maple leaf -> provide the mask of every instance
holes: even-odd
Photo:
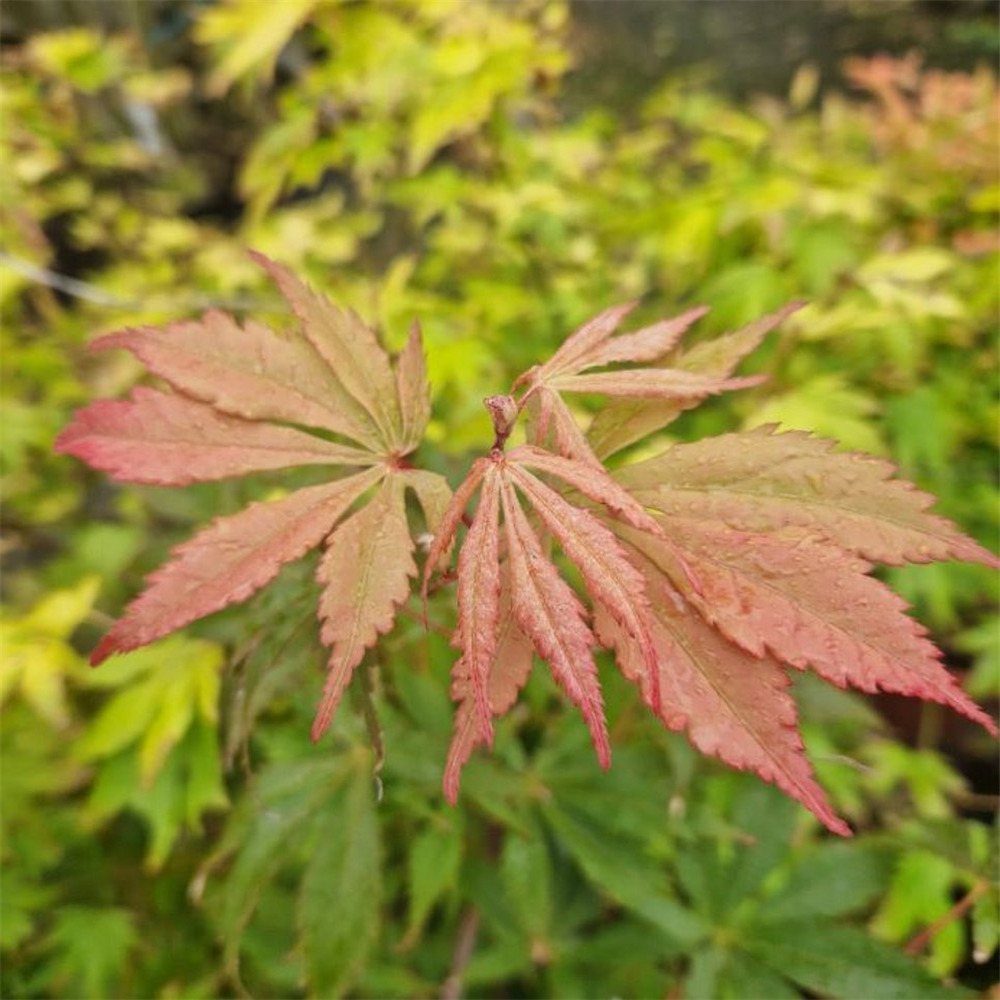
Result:
[[[551,359],[514,380],[523,394],[486,400],[496,431],[493,447],[456,491],[425,565],[423,590],[447,553],[477,489],[481,499],[459,555],[457,649],[451,693],[460,702],[444,782],[448,799],[457,798],[460,770],[478,744],[493,742],[493,718],[508,710],[529,673],[533,650],[551,665],[556,680],[585,716],[602,767],[611,759],[592,656],[596,645],[613,650],[619,667],[667,728],[684,732],[699,751],[758,774],[804,804],[832,831],[847,836],[851,831],[831,809],[804,753],[788,671],[810,669],[837,686],[909,695],[943,703],[996,733],[994,721],[965,695],[901,599],[869,574],[874,562],[896,564],[954,558],[1000,567],[998,558],[928,509],[933,499],[895,477],[892,465],[869,456],[833,452],[833,443],[798,432],[777,434],[773,426],[684,445],[608,474],[600,459],[667,425],[679,413],[714,393],[756,384],[759,380],[731,377],[736,364],[801,303],[793,303],[741,330],[697,346],[664,368],[662,360],[703,308],[629,334],[615,335],[633,303],[608,309],[573,333]],[[602,393],[613,397],[584,434],[560,396],[562,392]],[[579,571],[591,605],[589,614],[546,554],[545,535]],[[527,410],[529,444],[503,452],[517,414]],[[588,369],[629,362],[656,365],[585,374]],[[537,529],[522,509],[519,494],[529,504]]]
[[[734,389],[750,387],[764,380],[759,376],[727,378],[741,355],[739,350],[749,351],[777,322],[802,305],[794,302],[775,315],[764,319],[732,345],[730,365],[689,365],[671,368],[658,366],[585,374],[586,370],[616,363],[656,362],[669,353],[690,325],[707,312],[707,307],[697,307],[673,319],[662,321],[629,334],[614,336],[619,325],[637,303],[632,302],[607,309],[575,331],[546,363],[537,365],[514,381],[514,390],[523,384],[529,386],[519,405],[537,396],[534,442],[544,443],[551,425],[559,453],[600,466],[600,460],[560,397],[563,392],[602,394],[621,398],[624,408],[606,413],[597,429],[607,435],[612,428],[618,436],[615,448],[605,448],[604,455],[668,423],[674,414],[698,404],[707,396]],[[660,400],[658,408],[647,405],[650,400]]]
[[[317,739],[328,725],[350,676],[378,635],[388,630],[417,570],[405,506],[405,489],[413,490],[434,532],[451,496],[445,479],[431,472],[407,468],[404,458],[417,447],[431,412],[419,327],[415,325],[394,366],[373,332],[353,313],[339,309],[276,262],[251,254],[276,283],[298,319],[298,329],[284,335],[252,320],[241,326],[227,314],[212,310],[196,321],[124,330],[95,341],[94,349],[127,348],[175,391],[168,393],[138,386],[128,401],[99,401],[81,410],[56,441],[56,450],[70,453],[123,482],[176,486],[267,470],[308,465],[354,469],[348,474],[218,519],[177,548],[93,651],[92,662],[142,646],[249,596],[276,576],[282,565],[323,544],[318,573],[322,641],[331,648],[328,678],[312,734]]]
[[[462,653],[453,671],[453,693],[461,702],[446,774],[446,791],[453,800],[457,794],[458,771],[477,742],[492,742],[492,716],[505,712],[528,674],[531,647],[551,665],[556,681],[581,710],[603,767],[610,763],[610,750],[592,650],[598,641],[586,622],[585,608],[545,554],[539,537],[519,504],[519,491],[580,572],[593,602],[607,612],[635,642],[651,673],[657,662],[651,634],[652,610],[645,599],[642,579],[613,533],[586,509],[571,504],[531,472],[532,467],[558,477],[605,506],[610,516],[658,533],[657,523],[602,470],[527,445],[506,454],[496,444],[487,457],[476,462],[466,480],[456,491],[425,564],[423,593],[441,557],[450,545],[473,494],[481,487],[479,504],[460,552],[458,572],[458,625],[453,642]],[[493,399],[490,406],[500,441],[506,436],[506,409]],[[502,564],[498,520],[502,509],[506,557]]]
[[[588,445],[603,460],[618,451],[667,426],[683,412],[700,403],[700,398],[666,399],[655,402],[644,400],[614,399],[596,413],[587,431]],[[741,329],[701,343],[676,355],[671,352],[670,363],[677,370],[725,379],[731,376],[739,362],[759,346],[766,335],[788,317],[803,307],[803,302],[791,302],[773,313],[757,319]],[[706,310],[699,310],[695,319]],[[683,319],[692,314],[688,313],[678,319]]]
[[[462,769],[477,746],[494,741],[494,720],[512,708],[538,654],[588,726],[600,765],[609,767],[611,752],[594,651],[606,647],[654,714],[702,752],[778,785],[838,834],[850,834],[815,780],[798,731],[790,672],[810,669],[836,686],[899,693],[942,703],[997,733],[993,720],[965,695],[902,600],[870,574],[874,565],[961,559],[1000,568],[997,557],[930,510],[934,499],[897,478],[891,464],[862,454],[835,452],[833,442],[768,426],[673,448],[610,473],[601,460],[667,425],[680,413],[716,393],[756,385],[761,378],[733,376],[737,363],[801,303],[793,303],[739,330],[681,352],[677,343],[704,308],[628,333],[617,333],[633,302],[606,310],[574,332],[551,358],[515,379],[511,394],[487,398],[495,439],[453,494],[442,476],[407,466],[431,414],[419,325],[394,363],[358,315],[341,310],[269,259],[254,254],[288,301],[300,325],[288,335],[211,310],[199,321],[127,330],[99,339],[93,347],[131,350],[172,392],[137,387],[127,401],[99,401],[80,411],[56,444],[120,481],[173,486],[286,467],[327,465],[346,474],[217,520],[175,550],[96,648],[91,661],[143,645],[251,595],[275,577],[283,564],[318,546],[320,638],[330,649],[327,680],[313,727],[314,739],[327,728],[353,672],[380,635],[388,631],[417,571],[404,496],[414,491],[431,535],[421,587],[426,615],[431,580],[451,556],[462,523],[469,525],[458,554],[456,650],[451,689],[458,706],[444,777],[445,795],[455,802]],[[584,432],[563,399],[564,392],[611,396]],[[526,413],[528,443],[505,449],[521,413]],[[578,593],[559,572],[560,558],[576,567],[585,594]]]

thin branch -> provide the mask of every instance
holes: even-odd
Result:
[[[463,993],[465,971],[474,950],[479,931],[480,919],[479,910],[470,907],[463,914],[458,930],[449,973],[441,988],[440,996],[442,1000],[460,1000]]]
[[[953,923],[962,918],[967,911],[974,905],[976,901],[988,891],[990,883],[986,879],[981,879],[948,911],[926,928],[906,945],[905,952],[910,955],[917,955],[927,947],[935,936]]]
[[[150,312],[194,310],[198,309],[219,308],[237,310],[264,310],[276,312],[288,312],[288,306],[276,298],[242,296],[222,297],[199,294],[179,297],[171,292],[134,298],[126,298],[107,291],[87,282],[67,276],[37,265],[23,258],[0,252],[0,266],[8,268],[26,278],[61,293],[96,305],[120,309],[139,309]]]

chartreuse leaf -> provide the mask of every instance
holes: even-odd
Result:
[[[239,78],[252,71],[259,75],[266,75],[293,33],[307,18],[319,0],[284,0],[280,4],[263,6],[252,0],[237,0],[209,11],[197,20],[197,38],[200,43],[213,46],[220,53],[208,82],[210,92],[217,96],[229,89]]]
[[[997,638],[1000,633],[1000,613],[994,613],[985,617],[981,623],[963,631],[954,639],[957,648],[973,657],[973,664],[964,685],[970,696],[983,699],[1000,697],[1000,643]]]
[[[344,786],[328,800],[314,818],[315,836],[299,893],[298,920],[311,996],[332,997],[341,995],[363,968],[378,933],[382,890],[379,827],[376,812],[374,788],[369,768],[355,765]],[[360,761],[367,761],[367,754],[361,754]]]
[[[221,764],[214,729],[197,719],[167,758],[149,783],[142,780],[138,755],[127,749],[101,761],[84,812],[86,821],[102,824],[123,811],[130,810],[142,817],[150,826],[150,837],[146,855],[146,865],[154,871],[162,867],[184,827],[196,829],[204,813],[226,807],[227,799],[222,780]]]
[[[123,909],[68,905],[62,905],[55,911],[53,927],[46,937],[46,943],[54,952],[46,963],[51,981],[61,984],[61,994],[88,997],[119,995],[124,985],[121,980],[122,970],[127,967],[128,954],[139,944],[139,934],[131,914]]]
[[[15,691],[44,719],[53,727],[63,728],[69,723],[69,708],[66,691],[66,677],[83,667],[80,656],[69,643],[70,635],[90,612],[99,588],[99,580],[94,576],[82,580],[74,587],[56,591],[45,596],[22,617],[16,619],[5,607],[0,625],[0,644],[3,648],[3,655],[0,659],[0,705],[5,704]]]
[[[927,819],[943,819],[953,814],[952,798],[962,792],[965,786],[964,780],[940,753],[924,748],[914,748],[890,741],[878,741],[863,749],[863,758],[872,765],[868,780],[870,787],[881,796],[886,797],[899,788],[905,789],[912,801],[918,814]]]
[[[862,997],[877,998],[881,1000],[949,1000],[972,996],[968,990],[943,985],[933,978],[914,961],[895,949],[873,939],[864,930],[825,922],[791,920],[786,923],[770,923],[745,929],[740,945],[764,965],[815,994],[846,1000]]]
[[[92,761],[111,756],[135,743],[139,743],[140,780],[147,786],[151,784],[168,756],[197,718],[213,727],[217,721],[219,684],[223,660],[221,648],[208,642],[172,636],[154,649],[133,654],[139,661],[139,674],[133,674],[127,661],[118,669],[127,682],[100,711],[89,728],[76,743],[74,751],[79,760]]]
[[[73,848],[75,836],[79,834],[79,816],[75,810],[58,810],[53,804],[71,797],[86,780],[86,773],[67,756],[64,733],[53,728],[25,704],[9,703],[3,707],[0,729],[0,758],[5,763],[0,787],[0,947],[14,947],[33,933],[36,923],[45,919],[53,899],[59,898],[61,886],[45,876],[53,871]]]
[[[873,417],[878,410],[878,401],[874,396],[854,388],[840,374],[818,374],[782,393],[773,396],[755,410],[747,426],[777,425],[782,429],[808,427],[817,434],[838,441],[843,447],[883,455],[887,449],[874,423]]]
[[[236,854],[223,886],[220,913],[220,928],[224,945],[223,963],[231,971],[238,969],[240,946],[244,929],[252,916],[262,889],[278,871],[295,860],[297,846],[301,844],[324,806],[349,778],[341,757],[306,758],[290,764],[272,765],[260,772],[253,795],[244,797],[230,818],[221,845],[205,866],[206,873],[230,855]]]
[[[727,951],[713,946],[697,949],[692,957],[690,969],[684,981],[686,994],[695,997],[716,997],[720,995],[718,981],[729,957]]]
[[[683,846],[679,852],[676,870],[682,888],[696,910],[717,926],[731,926],[735,918],[736,908],[757,891],[761,883],[782,860],[789,850],[789,840],[796,816],[794,804],[768,787],[758,784],[743,786],[734,806],[727,835],[698,838]]]
[[[608,995],[627,997],[668,996],[673,980],[664,969],[664,949],[661,936],[650,932],[644,922],[620,914],[613,922],[603,922],[595,929],[589,929],[564,944],[560,950],[560,960],[547,971],[553,984],[550,996],[567,999],[588,996],[595,982],[608,982]]]
[[[983,965],[995,955],[1000,944],[1000,891],[995,882],[987,885],[982,895],[977,899],[972,911],[972,928],[973,960]]]
[[[889,890],[872,923],[872,931],[876,936],[893,941],[902,941],[928,927],[947,914],[954,902],[953,893],[957,873],[951,861],[930,851],[910,850],[903,855],[896,867]],[[943,976],[953,972],[968,952],[963,921],[954,920],[939,928],[928,943],[929,959],[928,968],[934,975]]]

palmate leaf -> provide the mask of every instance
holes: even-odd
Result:
[[[249,321],[241,328],[229,315],[213,309],[197,321],[176,323],[162,329],[146,327],[130,329],[98,339],[91,347],[97,350],[121,348],[131,351],[147,368],[186,396],[204,401],[222,413],[250,420],[273,420],[321,428],[344,435],[376,450],[379,442],[370,417],[346,390],[335,370],[305,336],[282,336],[259,322]]]
[[[772,424],[744,433],[728,434],[690,444],[677,445],[657,457],[623,468],[614,474],[616,480],[646,506],[662,512],[708,519],[750,532],[771,532],[791,525],[812,529],[838,546],[872,561],[895,565],[953,559],[979,562],[997,569],[998,558],[959,531],[950,521],[927,512],[934,499],[906,482],[891,478],[895,471],[889,462],[859,453],[833,453],[834,442],[795,431],[778,434]]]
[[[864,455],[833,453],[833,444],[801,433],[777,434],[770,427],[678,447],[608,475],[590,444],[605,456],[658,429],[704,396],[757,381],[731,377],[734,365],[800,303],[794,304],[678,358],[678,370],[658,366],[580,375],[586,369],[617,363],[656,361],[703,310],[630,334],[614,334],[631,305],[609,309],[575,332],[554,356],[514,381],[524,390],[519,400],[487,401],[497,430],[493,448],[459,488],[425,568],[425,585],[452,543],[465,509],[482,483],[484,495],[459,557],[459,647],[452,694],[461,701],[444,782],[449,799],[457,795],[459,771],[475,746],[492,739],[492,718],[512,700],[530,669],[529,644],[551,665],[558,682],[583,711],[602,764],[608,761],[600,696],[592,687],[592,646],[614,649],[619,667],[668,728],[685,732],[697,750],[759,775],[805,805],[832,831],[847,836],[851,830],[833,813],[804,753],[788,669],[811,669],[838,686],[911,695],[947,705],[996,733],[994,721],[963,693],[920,626],[905,614],[905,603],[869,574],[873,561],[893,564],[959,558],[1000,566],[996,557],[927,509],[933,499],[893,477],[892,465]],[[518,492],[581,576],[591,603],[591,622],[568,592],[519,503]],[[587,441],[560,397],[560,391],[587,391],[627,397],[598,412]],[[503,452],[514,412],[527,408],[531,444]],[[499,484],[507,554],[499,550],[494,531],[496,480]],[[513,621],[518,652],[500,651]],[[483,579],[491,580],[488,601],[475,603]],[[568,672],[567,652],[576,657],[578,674]],[[475,625],[475,676],[469,657]]]
[[[490,669],[488,688],[490,713],[493,717],[502,716],[510,709],[529,676],[534,656],[534,647],[514,617],[512,603],[509,564],[504,560],[500,565],[501,589],[495,654]],[[472,696],[466,660],[460,657],[453,670],[451,694],[458,704],[454,722],[454,733],[445,769],[443,786],[447,799],[453,803],[457,801],[461,771],[477,745],[488,743],[488,734]]]
[[[95,665],[114,653],[142,646],[249,596],[276,576],[281,566],[325,542],[325,552],[319,564],[321,638],[331,649],[329,676],[313,731],[317,739],[328,725],[347,681],[367,650],[393,623],[396,607],[406,600],[416,567],[404,500],[407,487],[417,493],[428,527],[434,532],[451,495],[443,476],[407,468],[404,457],[417,446],[431,411],[419,327],[415,326],[394,367],[372,331],[354,314],[341,311],[278,265],[255,253],[299,317],[299,329],[282,335],[252,320],[242,327],[222,312],[210,311],[200,320],[166,327],[130,329],[97,340],[96,349],[127,348],[176,391],[172,395],[139,386],[127,402],[100,401],[80,411],[56,442],[56,449],[73,454],[121,481],[173,486],[292,466],[322,465],[354,467],[351,474],[221,518],[175,549],[169,562],[150,577],[147,587],[102,640],[91,658]],[[330,432],[353,443],[330,441]]]
[[[873,692],[881,690],[940,702],[989,728],[993,721],[961,691],[952,675],[940,664],[940,652],[926,637],[924,629],[905,613],[905,603],[885,585],[866,574],[871,565],[845,551],[818,543],[796,531],[768,536],[754,536],[686,518],[661,518],[661,523],[685,556],[703,589],[697,594],[681,579],[675,584],[698,609],[704,619],[754,656],[767,650],[787,664],[802,669],[810,667],[831,684]],[[643,540],[642,548],[654,561],[662,546],[656,540]]]
[[[606,769],[610,764],[610,750],[596,668],[591,651],[595,643],[593,635],[584,620],[585,612],[571,587],[561,578],[553,564],[545,558],[541,545],[519,504],[510,480],[503,480],[501,495],[510,563],[512,607],[514,617],[541,657],[549,662],[556,680],[580,709],[590,730],[599,761]]]
[[[219,412],[207,404],[143,387],[136,387],[130,401],[99,401],[78,412],[75,423],[61,435],[60,448],[72,453],[119,481],[166,486],[180,486],[266,470],[317,464],[362,466],[378,464],[378,456],[348,445],[337,444],[290,427],[258,422],[250,423]]]
[[[849,836],[849,828],[834,814],[814,777],[797,730],[797,708],[788,690],[791,682],[780,663],[770,656],[754,657],[728,641],[691,609],[677,605],[666,595],[655,591],[661,580],[655,568],[638,555],[643,564],[656,616],[655,638],[659,655],[659,716],[669,729],[686,733],[693,746],[703,754],[714,756],[733,767],[751,770],[803,803],[832,831]],[[598,614],[598,633],[602,641],[615,647],[625,676],[638,684],[647,703],[653,708],[653,682],[627,638],[610,619]]]
[[[497,651],[498,639],[497,623],[500,619],[501,579],[499,560],[499,525],[500,479],[496,466],[491,466],[485,473],[478,507],[459,557],[458,601],[466,613],[460,616],[456,644],[462,651],[463,663],[460,673],[467,676],[474,700],[481,731],[489,745],[493,742],[492,715],[489,696],[490,674]]]
[[[596,413],[587,431],[589,444],[595,454],[604,459],[650,434],[667,426],[684,411],[698,405],[700,397],[683,399],[667,399],[654,402],[646,400],[614,399]],[[676,370],[727,380],[740,361],[757,348],[767,334],[786,318],[802,308],[803,302],[792,302],[773,313],[760,318],[737,331],[698,344],[675,357],[671,353],[671,366]],[[628,340],[625,336],[616,338],[620,341]]]
[[[443,477],[407,465],[431,414],[419,325],[394,363],[356,314],[339,309],[279,265],[255,254],[289,302],[300,326],[286,335],[212,311],[199,321],[123,331],[97,341],[97,349],[128,348],[173,390],[172,394],[139,387],[128,401],[93,403],[60,437],[56,446],[125,482],[176,485],[298,465],[328,465],[347,474],[217,520],[179,548],[99,644],[92,661],[141,646],[248,596],[274,578],[282,565],[319,545],[321,640],[331,648],[327,683],[313,729],[315,739],[327,728],[353,672],[380,634],[387,632],[417,570],[404,498],[414,492],[431,536],[421,583],[426,612],[433,575],[443,569],[465,522],[457,567],[458,612],[451,694],[459,705],[443,780],[447,798],[457,799],[461,769],[477,746],[493,742],[494,721],[512,707],[538,654],[585,719],[601,765],[610,764],[610,748],[594,650],[606,646],[655,715],[704,753],[772,782],[840,835],[851,832],[831,809],[802,749],[790,671],[810,669],[837,686],[904,694],[939,702],[996,732],[994,721],[965,695],[901,600],[869,574],[873,564],[962,559],[999,567],[997,557],[929,510],[933,499],[894,477],[892,465],[866,455],[834,452],[832,442],[768,427],[685,445],[609,474],[601,460],[657,430],[711,394],[754,385],[760,379],[734,376],[735,367],[799,302],[682,354],[676,345],[702,308],[628,334],[617,331],[634,304],[612,307],[579,328],[552,357],[515,380],[514,394],[487,398],[496,436],[489,453],[476,461],[453,495]],[[562,397],[564,391],[612,396],[584,434]],[[528,413],[528,443],[504,451],[520,412]],[[575,566],[585,594],[578,593],[558,571],[561,558]]]
[[[367,648],[393,624],[396,606],[405,602],[410,590],[409,577],[415,575],[417,568],[412,558],[413,542],[408,529],[404,501],[404,485],[399,476],[387,476],[379,491],[368,504],[346,519],[330,537],[317,571],[317,579],[324,588],[319,601],[319,613],[323,623],[320,635],[322,642],[332,649],[323,698],[313,726],[313,738],[318,739],[328,726],[353,670],[361,661]]]

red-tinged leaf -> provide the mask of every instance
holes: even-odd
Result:
[[[394,622],[396,608],[407,599],[410,589],[409,578],[418,572],[412,557],[413,542],[408,529],[404,499],[404,483],[398,475],[389,474],[372,500],[337,527],[330,537],[317,571],[317,580],[324,588],[319,601],[319,614],[322,621],[321,641],[332,648],[323,695],[312,729],[312,738],[317,741],[328,726],[355,667],[361,662],[366,651]]]
[[[660,536],[661,532],[659,524],[632,495],[620,486],[602,466],[585,465],[579,462],[530,445],[522,445],[508,452],[508,462],[528,467],[555,476],[596,502],[603,505],[625,522],[641,530]]]
[[[424,430],[430,418],[430,395],[420,325],[414,320],[406,345],[396,360],[396,378],[401,420],[401,430],[398,442],[401,454],[406,454],[416,448],[422,438]]]
[[[403,429],[396,384],[388,357],[373,331],[352,310],[341,310],[324,296],[315,292],[286,268],[261,254],[252,251],[251,257],[269,273],[301,322],[303,334],[325,361],[340,383],[369,416],[378,430],[380,443],[390,450],[398,444]]]
[[[90,660],[96,665],[112,654],[141,647],[211,613],[244,600],[275,577],[283,564],[298,558],[320,542],[350,505],[384,475],[384,468],[373,468],[332,483],[306,488],[280,500],[253,504],[236,515],[221,518],[173,551],[171,560],[149,577],[148,586],[101,641]]]
[[[559,454],[590,465],[596,468],[601,468],[600,462],[591,450],[583,433],[558,393],[545,386],[540,386],[533,395],[538,397],[539,412],[535,440],[535,444],[543,444],[550,431]]]
[[[775,311],[753,321],[740,329],[697,344],[678,357],[676,367],[686,370],[725,378],[732,373],[741,361],[758,348],[769,333],[792,315],[808,305],[805,301],[793,300]]]
[[[474,462],[466,478],[452,495],[451,500],[441,519],[425,563],[421,591],[425,609],[430,580],[438,565],[449,551],[466,508],[473,495],[478,488],[486,472],[493,464],[490,459],[482,458]]]
[[[816,782],[798,731],[796,706],[788,691],[790,680],[780,665],[770,657],[755,658],[717,633],[689,606],[676,606],[668,591],[658,600],[654,590],[662,584],[656,571],[644,565],[656,615],[654,638],[658,654],[661,709],[658,716],[672,731],[684,731],[696,750],[716,757],[735,769],[752,771],[802,803],[834,833],[850,837],[850,828],[834,814],[821,787]],[[623,669],[650,702],[649,681],[638,653],[615,632],[621,628],[605,613],[599,612],[596,624],[602,643],[633,650]]]
[[[663,513],[717,521],[739,530],[762,534],[794,525],[819,532],[835,544],[870,561],[891,564],[959,559],[1000,567],[997,557],[963,534],[950,521],[927,512],[934,499],[904,481],[891,479],[896,469],[888,462],[860,453],[833,453],[834,442],[799,432],[776,433],[773,425],[744,433],[729,434],[671,448],[660,456],[618,470],[613,476],[642,503]]]
[[[766,379],[763,375],[721,379],[681,370],[654,368],[645,368],[576,375],[558,375],[547,383],[556,391],[654,399],[699,399],[722,392],[756,386]]]
[[[579,359],[573,369],[574,373],[590,368],[599,367],[621,362],[646,363],[656,361],[671,351],[690,326],[709,311],[708,306],[700,306],[671,319],[661,321],[631,333],[619,335],[605,342]]]
[[[373,464],[379,460],[369,452],[325,440],[288,427],[248,421],[222,414],[204,403],[138,386],[128,401],[99,401],[76,412],[74,423],[58,436],[54,450],[71,454],[122,482],[175,486],[286,467],[323,464],[364,466]]]
[[[508,456],[510,460],[554,475],[578,490],[590,499],[604,506],[619,518],[634,527],[657,536],[673,547],[673,543],[662,531],[658,523],[637,500],[617,483],[603,466],[591,467],[527,445],[513,450]],[[674,552],[679,567],[694,590],[699,592],[700,586],[696,575],[674,546]]]
[[[501,586],[497,648],[489,678],[489,699],[492,715],[498,717],[506,713],[514,703],[520,690],[527,681],[533,662],[533,646],[513,616],[509,565],[505,560],[500,567]],[[457,800],[461,771],[476,747],[487,742],[471,694],[471,686],[464,658],[460,658],[453,669],[452,698],[460,703],[455,716],[453,739],[449,751],[443,779],[443,787],[447,800],[454,805]]]
[[[700,400],[641,401],[619,398],[613,400],[597,413],[588,430],[587,437],[594,452],[603,459],[655,432],[664,429],[681,413],[698,404]],[[767,334],[790,315],[802,308],[805,303],[793,301],[777,311],[753,322],[739,330],[698,344],[670,362],[672,368],[722,379],[730,376],[741,360],[757,348]]]
[[[249,420],[273,420],[323,428],[346,436],[370,447],[377,447],[379,440],[367,415],[341,385],[334,371],[299,334],[282,336],[262,324],[249,320],[242,329],[230,315],[212,310],[196,321],[175,323],[162,329],[145,327],[126,330],[100,338],[91,345],[92,349],[124,348],[132,352],[147,368],[181,392],[211,405],[219,411]]]
[[[413,490],[423,511],[427,529],[432,534],[437,532],[452,499],[452,492],[445,478],[439,474],[417,469],[406,469],[399,472],[406,486]]]
[[[954,677],[940,664],[940,652],[926,637],[925,629],[905,613],[906,603],[881,582],[867,575],[869,564],[845,552],[796,533],[789,536],[759,536],[706,525],[690,518],[665,518],[663,524],[693,567],[703,588],[700,595],[686,590],[685,595],[711,624],[756,657],[768,652],[800,670],[809,667],[832,684],[871,692],[886,691],[943,703],[997,734],[994,721],[962,692]],[[643,539],[643,551],[655,562],[660,545],[655,540]]]
[[[462,651],[463,672],[468,676],[477,713],[479,727],[488,744],[492,746],[493,734],[489,697],[489,678],[496,654],[500,619],[499,516],[500,469],[494,464],[484,475],[477,510],[461,549],[458,566],[458,626],[455,645]]]
[[[545,363],[535,368],[533,374],[535,382],[543,382],[560,373],[579,370],[579,360],[587,357],[612,336],[622,321],[637,305],[638,301],[632,301],[605,310],[584,324],[568,337],[552,357]]]
[[[515,619],[532,642],[539,655],[549,663],[558,682],[581,711],[590,730],[599,762],[606,769],[610,763],[610,754],[602,699],[592,652],[596,640],[584,620],[585,612],[573,590],[559,575],[556,569],[546,558],[539,542],[519,505],[512,484],[504,480],[501,493],[511,573],[512,597]]]
[[[546,450],[558,448],[551,433],[552,427],[552,401],[557,395],[548,391],[541,385],[529,395],[525,397],[525,403],[523,407],[527,419],[525,430],[527,440],[539,447]]]
[[[591,598],[606,609],[636,643],[652,681],[651,702],[657,711],[659,704],[657,659],[650,632],[652,611],[646,594],[643,576],[632,564],[617,537],[587,510],[574,506],[527,471],[508,459],[507,468],[510,479],[526,496],[546,527],[560,544],[566,555],[579,569]]]

